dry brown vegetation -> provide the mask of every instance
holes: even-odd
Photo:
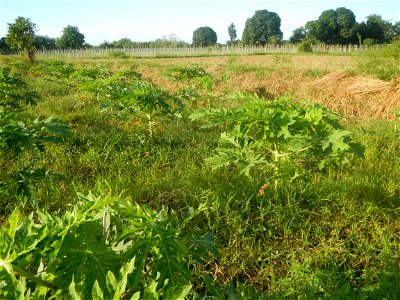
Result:
[[[400,76],[391,82],[383,81],[375,78],[364,76],[352,76],[347,73],[342,71],[338,71],[327,75],[311,83],[312,89],[313,100],[321,103],[331,108],[332,110],[342,112],[346,115],[364,118],[391,118],[395,116],[390,112],[400,108]]]
[[[171,82],[165,75],[167,69],[173,66],[199,66],[204,68],[217,79],[214,94],[222,96],[236,91],[243,91],[254,92],[264,96],[268,99],[283,95],[291,95],[296,99],[322,103],[333,110],[351,117],[366,118],[393,118],[391,111],[400,109],[400,78],[396,78],[391,81],[385,81],[369,76],[355,75],[356,60],[352,57],[346,56],[300,56],[278,55],[267,55],[265,56],[214,57],[156,59],[136,60],[135,64],[145,77],[150,78],[157,84],[171,90],[181,88],[186,84],[181,82]],[[229,79],[223,81],[217,81],[224,76]]]

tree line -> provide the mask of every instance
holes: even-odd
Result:
[[[255,11],[254,15],[246,20],[241,40],[237,39],[237,30],[232,22],[228,27],[228,32],[230,39],[225,43],[229,45],[264,45],[268,44],[275,45],[286,43],[321,44],[334,44],[347,45],[352,44],[367,45],[389,43],[400,39],[400,22],[392,23],[383,19],[380,15],[373,14],[366,17],[366,21],[358,23],[354,14],[351,10],[344,7],[323,11],[317,20],[308,21],[305,25],[295,29],[288,41],[284,41],[281,29],[281,19],[277,13],[266,10]],[[85,36],[79,31],[78,27],[69,25],[62,30],[62,35],[58,38],[53,38],[46,36],[36,35],[36,25],[29,18],[19,17],[13,23],[9,23],[7,36],[0,39],[0,53],[7,54],[16,51],[23,51],[27,53],[30,60],[33,61],[35,52],[41,49],[51,50],[56,49],[70,49],[89,48],[94,47],[85,42]],[[192,44],[187,43],[173,34],[150,42],[134,42],[128,38],[124,38],[111,42],[105,41],[96,47],[103,48],[143,48],[172,47],[176,48],[193,46],[198,47],[212,46],[217,44],[217,34],[210,26],[204,26],[196,29],[193,33]]]
[[[341,6],[340,8],[323,11],[317,20],[308,21],[305,25],[295,29],[288,41],[283,41],[283,34],[280,28],[281,24],[281,19],[277,13],[266,10],[259,10],[251,17],[246,21],[241,40],[238,40],[235,26],[232,22],[228,28],[228,32],[230,39],[227,43],[229,45],[264,45],[269,44],[276,45],[284,43],[291,43],[295,44],[300,43],[338,45],[368,45],[390,43],[395,40],[400,40],[400,21],[392,23],[383,19],[380,15],[374,14],[367,16],[366,20],[360,23],[356,22],[355,14],[351,10]],[[217,40],[215,32],[209,27],[202,27],[193,32],[193,45],[198,46],[207,46],[216,44]]]
[[[0,52],[8,54],[14,50],[25,50],[29,52],[33,52],[39,49],[53,50],[54,49],[75,49],[79,48],[90,47],[85,41],[85,36],[79,31],[78,27],[69,25],[62,30],[62,35],[58,38],[52,38],[47,36],[37,35],[35,34],[37,25],[28,18],[18,17],[14,23],[8,23],[8,34],[0,39]]]

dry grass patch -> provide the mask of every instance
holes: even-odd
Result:
[[[338,71],[327,75],[311,83],[310,91],[310,97],[315,100],[325,105],[335,111],[341,112],[347,115],[362,118],[372,118],[376,119],[380,118],[387,119],[393,118],[392,110],[400,109],[400,76],[390,82],[383,81],[372,77],[358,76],[353,76],[343,71]]]

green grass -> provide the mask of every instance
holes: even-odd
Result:
[[[392,45],[386,47],[381,49],[369,51],[363,56],[357,57],[358,65],[357,69],[358,73],[376,76],[380,79],[388,81],[395,77],[400,75],[400,43],[397,42]]]
[[[106,112],[100,112],[99,99],[71,84],[57,83],[21,70],[30,87],[42,94],[42,99],[36,107],[30,107],[26,112],[33,117],[54,115],[68,123],[72,130],[72,137],[63,144],[47,145],[45,152],[28,152],[13,162],[0,159],[1,173],[29,164],[46,167],[66,176],[66,181],[44,181],[31,184],[41,207],[54,211],[63,210],[76,200],[76,193],[92,191],[95,195],[108,194],[128,196],[135,202],[147,204],[156,209],[166,208],[177,211],[205,204],[207,208],[196,220],[195,226],[209,230],[218,242],[220,257],[214,257],[203,264],[192,263],[195,289],[201,292],[206,290],[206,284],[201,274],[205,271],[219,286],[226,287],[232,282],[242,299],[258,299],[262,297],[304,299],[357,299],[366,295],[373,299],[397,299],[400,288],[399,264],[400,260],[400,160],[400,124],[396,121],[359,121],[345,125],[355,139],[366,147],[365,159],[350,158],[350,165],[340,168],[331,168],[322,173],[307,173],[292,181],[281,184],[275,189],[267,185],[259,192],[271,174],[259,168],[250,179],[240,175],[233,168],[226,168],[213,172],[204,160],[211,155],[217,144],[221,129],[204,130],[199,128],[200,123],[185,121],[172,122],[165,118],[157,119],[152,137],[138,119],[116,120]],[[265,72],[265,68],[240,64],[233,58],[229,62],[225,70],[231,76],[248,72]],[[18,204],[14,197],[0,201],[2,217]],[[227,100],[215,96],[211,90],[207,92],[215,107],[223,107]],[[276,56],[275,63],[291,64],[290,56]],[[309,70],[304,76],[319,77],[324,71]],[[93,62],[77,61],[74,66],[78,69]],[[195,106],[189,103],[183,115],[188,115]],[[124,68],[128,62],[124,58],[116,68]],[[28,213],[32,208],[27,203],[23,212]]]

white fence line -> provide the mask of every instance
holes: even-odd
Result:
[[[280,53],[297,53],[298,51],[296,45],[290,45],[274,46],[268,45],[263,47],[246,46],[240,47],[210,47],[196,48],[192,47],[182,48],[112,48],[69,49],[49,50],[39,50],[37,53],[38,56],[53,57],[61,56],[74,57],[121,57],[125,56],[140,57],[166,57],[171,56],[175,57],[198,56],[238,55],[255,54]],[[312,52],[332,53],[355,52],[359,52],[382,47],[381,45],[372,46],[344,45],[312,45]]]

